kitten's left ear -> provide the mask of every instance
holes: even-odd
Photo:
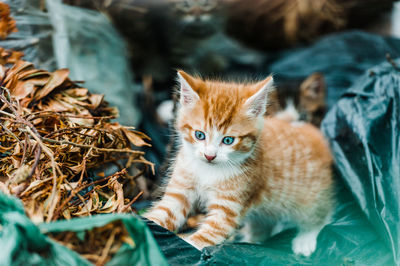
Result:
[[[274,90],[273,84],[273,80],[272,76],[268,76],[266,79],[256,84],[256,85],[259,89],[256,93],[246,100],[245,105],[248,110],[247,111],[250,116],[257,116],[264,115],[266,111],[266,107],[268,102],[268,97],[270,93]]]

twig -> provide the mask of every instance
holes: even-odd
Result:
[[[24,146],[19,138],[10,130],[3,124],[1,127],[8,133],[12,136],[13,136],[16,141],[17,139],[17,141],[20,145],[21,148],[25,147]]]
[[[55,115],[62,117],[78,118],[93,119],[114,119],[117,117],[113,116],[94,116],[80,115],[64,114],[59,112],[49,111],[38,111],[40,112],[36,112],[25,115],[24,117],[28,119],[29,120],[35,119],[39,117],[45,117],[47,113],[48,114]],[[29,119],[27,118],[31,116],[35,116],[31,119]]]
[[[113,152],[126,153],[130,153],[144,155],[144,152],[127,149],[121,149],[105,148],[101,148],[89,145],[81,144],[76,143],[65,140],[55,140],[47,138],[42,138],[43,140],[51,143],[55,143],[63,145],[70,145],[83,148],[92,148],[95,150],[106,152]]]
[[[142,194],[145,192],[143,190],[139,192],[138,195],[137,195],[126,205],[125,206],[122,210],[121,212],[125,212],[128,208],[130,208],[133,203],[136,202],[139,197],[143,195]]]
[[[25,164],[26,159],[26,155],[28,147],[28,139],[26,131],[24,134],[25,138],[24,144],[23,155],[21,160],[22,164]]]
[[[76,195],[79,199],[85,208],[86,202],[86,200],[88,199],[86,199],[82,196],[80,194],[76,194]],[[90,217],[90,210],[87,209],[87,212]]]
[[[55,161],[53,154],[51,152],[45,145],[42,141],[40,137],[37,133],[36,135],[31,128],[27,126],[25,128],[28,133],[32,136],[41,147],[44,152],[49,158],[51,161],[54,179],[55,178],[57,177],[55,176],[57,169],[62,176],[62,173],[56,164]]]
[[[63,132],[59,132],[59,133],[54,135],[54,138],[64,135],[70,134],[74,134],[80,136],[93,138],[96,137],[91,135],[78,132],[67,132],[70,130],[66,130]]]
[[[113,136],[117,138],[122,142],[124,142],[124,140],[119,137],[120,136],[114,134],[108,130],[104,129],[87,127],[88,126],[76,126],[78,127],[73,127],[61,129],[56,131],[54,131],[44,136],[44,138],[49,138],[49,137],[54,135],[58,136],[61,132],[62,133],[69,131],[86,129],[89,130],[93,130],[104,133],[108,134],[112,134]]]
[[[126,177],[129,177],[125,180],[124,180],[123,184],[126,184],[127,182],[131,182],[133,181],[142,175],[144,175],[142,174],[146,171],[144,170],[145,169],[141,170],[136,174],[132,176],[130,174]]]
[[[117,233],[118,227],[117,228],[113,228],[111,235],[107,241],[105,246],[99,259],[96,264],[97,265],[104,265],[111,248],[112,245],[114,241],[116,233]]]
[[[89,127],[85,126],[75,126],[77,127],[72,127],[61,129],[51,132],[43,137],[49,137],[56,134],[61,133],[68,131],[79,130],[86,129],[90,130],[94,130],[102,132],[110,133],[112,133],[104,129],[94,128]]]
[[[40,146],[41,145],[37,145],[36,149],[35,150],[35,160],[31,170],[28,177],[30,179],[33,175],[38,164],[40,160],[40,155],[42,150]]]
[[[5,117],[0,117],[0,120],[10,121],[12,123],[17,123],[19,122],[15,121],[15,118]]]
[[[16,117],[13,115],[7,112],[0,110],[0,113],[15,119]]]

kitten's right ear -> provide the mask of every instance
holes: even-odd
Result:
[[[177,72],[178,78],[178,80],[180,84],[180,102],[182,106],[187,107],[193,107],[193,106],[199,99],[199,95],[195,92],[190,84],[194,84],[193,79],[193,78],[185,72],[181,70]]]
[[[257,88],[258,86],[258,90],[256,93],[246,100],[245,105],[246,106],[248,115],[255,117],[265,114],[268,101],[269,101],[269,94],[274,90],[273,83],[273,79],[271,75],[264,80],[256,84]]]

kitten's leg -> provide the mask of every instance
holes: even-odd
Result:
[[[299,232],[292,242],[292,248],[294,253],[300,255],[309,256],[315,251],[317,243],[317,238],[323,226],[316,226],[313,228],[309,228],[305,229],[299,228]]]
[[[241,228],[240,233],[242,237],[241,241],[251,243],[262,243],[266,241],[270,237],[273,226],[275,221],[264,216],[251,214],[247,217],[243,227]]]
[[[166,189],[165,193],[160,201],[155,204],[148,213],[144,214],[144,217],[153,221],[163,227],[171,231],[178,229],[185,223],[187,216],[191,209],[194,198],[194,186],[191,184],[189,179],[179,171],[173,171],[181,174],[179,175],[173,174]]]
[[[227,201],[219,202],[216,200],[212,204],[208,206],[208,213],[206,218],[197,231],[188,237],[183,239],[197,248],[201,249],[207,246],[219,244],[228,238],[236,229],[238,225],[239,220],[239,216],[242,209],[242,204],[234,201]]]
[[[298,227],[299,231],[297,235],[292,242],[292,249],[294,253],[300,255],[309,256],[315,251],[317,243],[317,238],[320,232],[325,225],[328,224],[331,218],[331,209],[324,206],[323,208],[320,204],[315,212],[308,214],[305,212],[303,213],[303,217],[299,218]]]
[[[250,223],[251,222],[246,222],[243,227],[240,231],[240,235],[242,236],[241,242],[252,243],[262,243],[266,241],[270,235],[271,228],[270,226],[264,227],[260,224]]]

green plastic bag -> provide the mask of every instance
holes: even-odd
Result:
[[[371,69],[363,76],[344,94],[339,102],[328,114],[322,126],[323,131],[330,141],[340,176],[351,192],[362,211],[393,254],[393,258],[396,264],[400,266],[400,68],[400,59],[391,64],[386,62]]]
[[[0,191],[0,265],[40,265],[90,265],[92,264],[73,251],[55,242],[45,235],[47,233],[53,233],[69,231],[76,232],[81,232],[105,225],[119,220],[123,223],[135,244],[135,248],[128,245],[122,245],[120,249],[106,265],[168,265],[159,248],[145,224],[136,217],[132,215],[124,214],[107,214],[53,222],[51,223],[43,223],[37,226],[26,216],[21,202],[13,197],[7,196]]]

